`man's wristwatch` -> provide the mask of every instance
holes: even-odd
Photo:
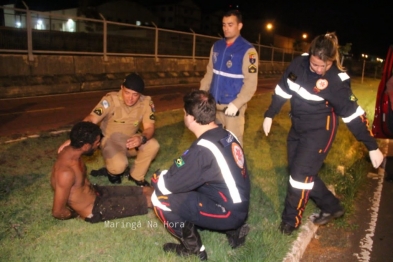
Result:
[[[145,144],[147,142],[147,138],[144,136],[142,136],[141,144]]]

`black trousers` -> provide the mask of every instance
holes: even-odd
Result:
[[[170,210],[164,210],[156,206],[154,207],[156,214],[163,223],[165,228],[172,234],[180,238],[182,235],[182,229],[186,221],[189,221],[199,227],[216,231],[223,231],[236,229],[244,223],[247,217],[248,211],[248,203],[240,203],[239,205],[244,207],[244,211],[229,210],[207,197],[203,194],[195,191],[166,195],[162,195],[156,190],[158,200]]]
[[[297,227],[301,224],[302,214],[310,197],[323,212],[332,213],[342,209],[338,200],[327,188],[323,181],[318,177],[318,173],[331,147],[336,135],[338,124],[338,119],[333,111],[331,114],[312,118],[308,116],[302,117],[292,117],[292,125],[287,140],[287,147],[289,171],[289,181],[285,203],[285,207],[282,216],[282,221],[292,226]]]

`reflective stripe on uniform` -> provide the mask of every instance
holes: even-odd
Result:
[[[160,202],[155,192],[155,190],[152,194],[151,199],[153,206],[157,207],[165,211],[173,211],[165,205]]]
[[[214,69],[213,68],[213,73],[219,75],[231,78],[235,78],[242,79],[244,78],[244,75],[242,74],[234,74],[228,73]]]
[[[325,100],[321,97],[310,93],[305,89],[299,85],[292,81],[288,79],[287,82],[289,86],[290,90],[291,90],[299,94],[299,96],[300,96],[306,100],[313,101],[323,101]]]
[[[283,90],[278,84],[275,89],[275,94],[282,97],[286,99],[288,99],[292,98],[292,95],[289,94],[284,91]]]
[[[309,183],[305,183],[296,181],[290,176],[290,181],[289,179],[290,184],[293,188],[300,189],[311,190],[313,188],[314,184],[314,182]]]
[[[160,172],[160,174],[157,185],[159,189],[163,195],[168,195],[173,193],[167,189],[165,185],[165,180],[164,182],[165,178],[164,176],[168,171],[169,170],[164,170]]]
[[[359,106],[358,107],[355,113],[347,117],[343,118],[342,119],[344,123],[348,123],[350,122],[357,117],[358,117],[364,114],[365,113],[363,109]]]
[[[209,141],[204,139],[201,139],[197,144],[206,148],[210,150],[213,154],[217,161],[217,163],[221,171],[221,173],[228,188],[232,199],[234,203],[238,203],[242,202],[241,199],[240,194],[236,186],[236,184],[230,169],[228,165],[226,160],[221,152],[217,147],[216,145]]]
[[[348,74],[344,72],[340,73],[338,75],[342,81],[344,81],[350,78]]]

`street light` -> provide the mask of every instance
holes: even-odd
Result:
[[[303,39],[307,39],[308,35],[305,33],[303,33],[302,36]]]
[[[363,83],[364,76],[365,66],[366,58],[367,60],[368,56],[367,54],[362,54],[363,62],[362,77],[361,83]]]
[[[269,32],[270,31],[273,29],[273,24],[271,23],[267,23],[266,28]]]

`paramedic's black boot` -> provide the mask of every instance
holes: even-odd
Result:
[[[187,221],[182,229],[182,237],[178,239],[180,240],[181,244],[169,243],[164,244],[163,248],[165,252],[175,252],[177,255],[182,256],[196,255],[201,261],[207,260],[207,254],[205,248],[202,244],[200,236],[195,227],[195,225]]]
[[[283,234],[287,235],[291,235],[293,231],[295,231],[297,228],[286,223],[282,221],[279,227],[280,232]]]
[[[225,232],[230,246],[234,249],[244,244],[246,239],[246,237],[250,229],[248,225],[247,224],[243,224],[242,226],[235,230],[227,231]]]
[[[317,225],[324,225],[331,221],[331,220],[342,217],[344,215],[345,211],[344,210],[340,210],[333,213],[324,213],[322,210],[320,213],[317,217],[314,218],[312,222]]]

